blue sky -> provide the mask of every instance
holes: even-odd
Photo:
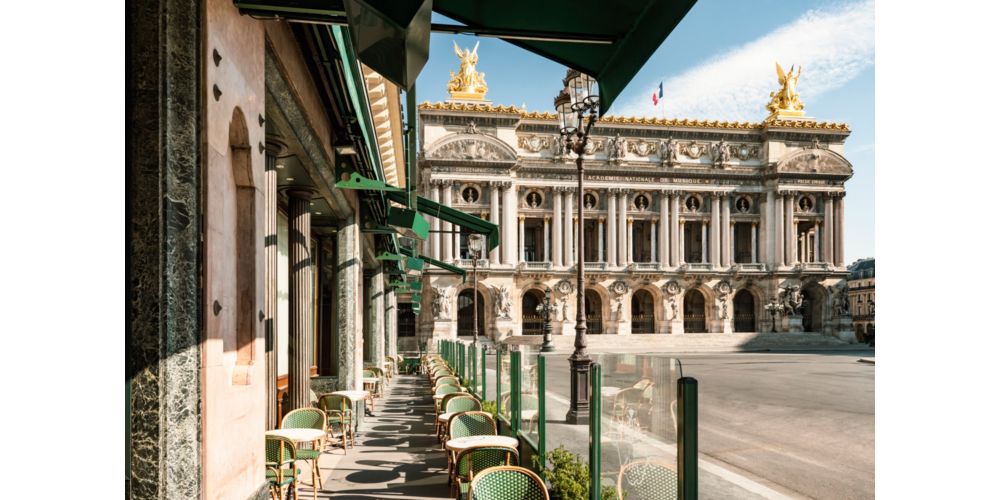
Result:
[[[769,91],[776,87],[775,60],[787,70],[791,64],[804,66],[798,87],[808,115],[822,121],[846,122],[853,131],[846,144],[846,155],[854,167],[854,177],[847,182],[846,215],[846,262],[874,255],[874,9],[872,1],[726,0],[703,0],[697,3],[617,99],[609,113],[623,115],[760,121],[765,117]],[[526,106],[529,111],[553,111],[553,98],[559,90],[566,68],[520,48],[492,38],[438,34],[431,35],[430,57],[417,82],[418,102],[446,100],[449,72],[459,68],[451,42],[470,48],[480,42],[478,70],[485,73],[489,91],[486,97],[496,104]],[[653,107],[650,95],[662,80],[665,91],[662,109]],[[435,14],[434,22],[452,22]]]

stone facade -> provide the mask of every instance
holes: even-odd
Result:
[[[814,331],[853,342],[850,312],[839,307],[848,272],[844,264],[844,184],[854,171],[843,155],[848,126],[809,120],[772,120],[762,123],[643,119],[606,116],[593,129],[584,159],[584,248],[589,334],[677,334],[703,332],[770,331],[772,318],[763,306],[775,298],[784,305],[778,331]],[[511,106],[453,101],[419,106],[421,148],[418,173],[424,196],[499,224],[502,243],[481,260],[478,284],[484,306],[480,332],[494,339],[539,332],[540,319],[533,309],[545,287],[554,289],[554,334],[573,335],[576,313],[577,197],[575,158],[565,153],[554,114],[530,112]],[[420,340],[471,334],[471,280],[432,269],[425,274],[425,292],[417,332]],[[429,256],[472,270],[464,236],[435,223],[422,251]]]
[[[855,336],[858,341],[867,341],[874,338],[875,330],[875,258],[858,259],[849,266],[850,274],[848,280],[848,306],[852,313]]]

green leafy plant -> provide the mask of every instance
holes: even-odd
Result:
[[[482,411],[490,413],[495,418],[497,414],[497,410],[496,401],[489,400],[482,402]]]
[[[563,444],[557,448],[547,453],[546,457],[549,467],[543,467],[539,456],[533,456],[532,461],[535,468],[541,471],[541,476],[551,485],[553,494],[563,500],[589,500],[590,482],[589,465],[581,460],[579,456],[568,451]],[[601,500],[613,500],[617,498],[617,492],[615,488],[610,486],[601,486]]]
[[[463,387],[470,387],[471,385],[470,379],[466,378],[460,378],[460,382]]]

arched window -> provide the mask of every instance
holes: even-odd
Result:
[[[752,293],[745,289],[737,291],[733,299],[734,319],[734,328],[736,332],[756,332],[755,301]]]
[[[640,289],[633,293],[631,304],[631,333],[636,334],[650,334],[655,333],[655,322],[654,303],[652,294],[647,290]]]
[[[536,309],[543,303],[544,299],[542,292],[536,289],[526,290],[521,300],[522,326],[522,335],[542,335],[544,328],[544,315]]]
[[[691,289],[686,292],[684,298],[684,333],[706,333],[706,303],[704,294],[700,291],[696,289]]]

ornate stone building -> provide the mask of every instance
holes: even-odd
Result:
[[[844,184],[852,175],[851,163],[842,155],[849,132],[847,125],[774,115],[759,123],[604,116],[592,131],[585,162],[583,229],[588,333],[610,335],[716,333],[771,331],[771,317],[763,307],[774,298],[784,305],[778,330],[818,332],[853,342],[850,311],[845,308],[847,271],[844,262]],[[576,166],[560,140],[556,115],[463,99],[419,106],[419,176],[424,196],[494,222],[501,226],[501,245],[480,261],[478,287],[480,332],[492,338],[541,333],[542,320],[535,309],[547,287],[552,287],[555,304],[554,334],[574,335],[577,207]],[[453,231],[449,224],[433,222],[423,253],[470,270],[468,279],[432,270],[426,273],[422,309],[415,332],[419,337],[471,335],[473,283],[465,235]]]
[[[875,332],[875,258],[858,259],[849,266],[850,274],[848,280],[848,301],[852,314],[856,340],[861,341],[866,341],[874,338]]]

